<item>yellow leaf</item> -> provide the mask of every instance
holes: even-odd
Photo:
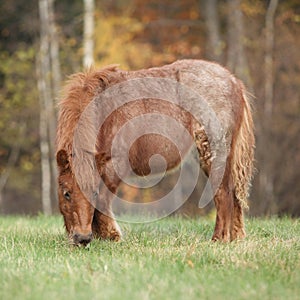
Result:
[[[189,267],[194,268],[194,265],[192,261],[191,260],[187,260],[187,265],[188,263]]]

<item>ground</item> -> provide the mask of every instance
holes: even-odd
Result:
[[[148,224],[120,224],[124,233],[124,240],[120,243],[101,241],[93,241],[88,249],[69,247],[65,235],[61,216],[15,217],[2,216],[0,220],[0,280],[1,284],[0,299],[115,299],[299,299],[300,291],[300,223],[299,219],[282,218],[260,219],[246,219],[248,237],[244,241],[234,242],[228,244],[210,242],[214,221],[201,218],[197,220],[177,218],[168,218]]]

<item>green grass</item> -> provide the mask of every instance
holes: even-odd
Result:
[[[125,239],[120,243],[93,241],[89,249],[71,247],[67,244],[61,217],[50,217],[40,216],[35,218],[19,217],[0,217],[0,224],[0,299],[154,299],[300,299],[300,222],[289,218],[261,220],[255,219],[246,221],[248,237],[243,241],[226,244],[210,242],[214,223],[207,219],[191,220],[176,218],[166,218],[160,221],[148,224],[121,224]]]

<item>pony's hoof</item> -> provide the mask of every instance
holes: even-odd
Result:
[[[212,238],[212,241],[215,242],[226,242],[224,243],[230,242],[230,236],[228,235],[222,235],[214,234]]]
[[[119,232],[115,232],[114,234],[113,232],[109,238],[110,240],[116,242],[120,242],[122,240],[122,236]]]
[[[238,240],[243,240],[246,236],[245,230],[243,229],[237,231],[231,232],[231,241]]]

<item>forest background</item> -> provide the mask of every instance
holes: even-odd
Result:
[[[60,1],[46,0],[13,0],[0,2],[0,197],[0,214],[35,214],[42,211],[48,214],[57,212],[56,185],[56,171],[54,153],[54,138],[56,119],[56,104],[62,84],[71,73],[82,71],[84,66],[92,62],[98,67],[116,63],[125,69],[136,69],[162,65],[183,58],[207,59],[221,63],[245,82],[248,90],[253,96],[253,103],[257,142],[256,153],[256,171],[251,194],[249,214],[253,216],[264,215],[283,215],[300,216],[300,29],[300,5],[298,0],[272,1],[246,0],[158,0],[146,1],[140,0],[78,1],[64,0]],[[201,210],[196,207],[201,191],[196,190],[180,212],[187,215],[202,214],[212,207]],[[152,200],[147,190],[139,191],[124,186],[121,191],[130,199]],[[175,181],[170,177],[170,185]]]

